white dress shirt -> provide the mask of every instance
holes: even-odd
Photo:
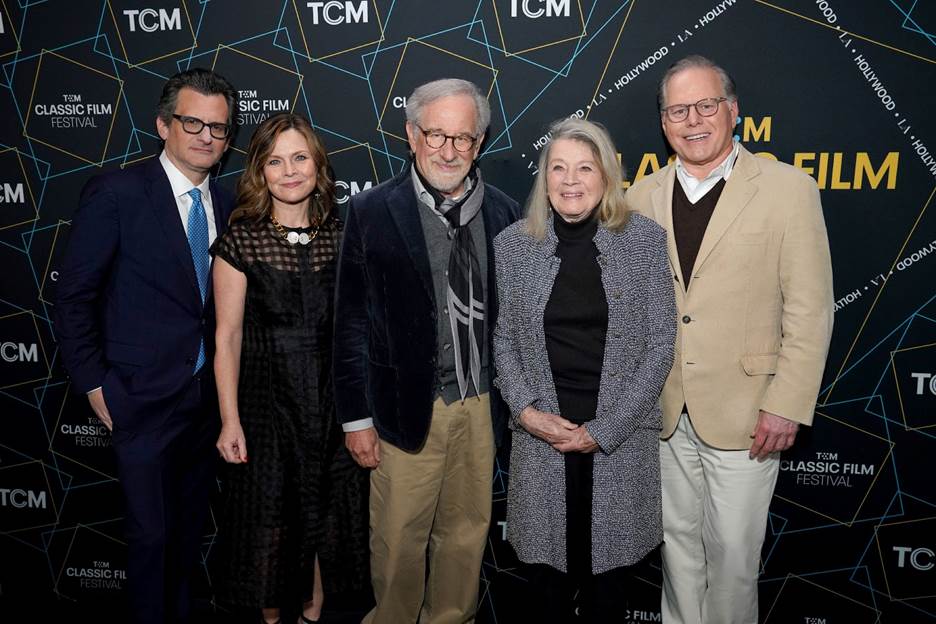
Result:
[[[686,196],[690,203],[694,204],[704,196],[723,178],[727,181],[732,171],[739,152],[739,142],[734,142],[733,148],[727,157],[713,170],[704,179],[700,180],[688,172],[677,155],[676,162],[676,172],[677,178],[684,191]]]
[[[193,188],[197,188],[201,191],[202,201],[207,219],[209,239],[209,248],[217,236],[217,231],[209,187],[209,180],[208,176],[197,186],[192,183],[169,159],[164,149],[158,158],[169,180],[173,195],[174,195],[183,227],[188,236],[188,219],[193,200],[188,194]]]

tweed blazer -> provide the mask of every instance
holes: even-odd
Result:
[[[674,296],[666,253],[665,231],[652,221],[634,212],[625,228],[615,234],[600,225],[594,238],[608,307],[608,324],[595,419],[583,425],[600,446],[594,457],[592,517],[592,570],[595,574],[639,561],[662,540],[658,436],[662,425],[658,397],[672,365],[676,327]],[[497,286],[501,306],[494,333],[493,346],[497,374],[495,381],[509,407],[512,436],[508,506],[508,538],[522,561],[547,564],[566,572],[565,468],[563,455],[546,442],[528,433],[519,423],[518,414],[527,406],[558,415],[559,407],[545,342],[544,313],[562,260],[555,254],[558,242],[550,221],[544,239],[538,241],[527,232],[524,219],[505,229],[494,241]]]

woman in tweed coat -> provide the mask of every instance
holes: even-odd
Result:
[[[512,444],[508,506],[508,538],[522,561],[533,565],[527,571],[539,593],[529,604],[541,610],[535,621],[564,621],[572,592],[579,590],[579,612],[597,621],[608,616],[607,605],[620,605],[620,575],[662,542],[658,435],[662,424],[657,399],[672,364],[676,327],[672,278],[667,265],[665,232],[655,222],[625,210],[616,150],[603,127],[575,118],[557,122],[551,129],[552,140],[539,159],[539,173],[527,203],[527,218],[508,227],[495,240],[497,285],[501,306],[494,335],[495,381],[511,411]]]

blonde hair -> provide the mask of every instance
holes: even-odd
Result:
[[[610,231],[620,231],[625,227],[629,219],[630,213],[625,206],[622,184],[622,172],[617,155],[617,151],[606,129],[600,124],[573,117],[554,122],[549,129],[551,139],[540,155],[538,166],[539,171],[526,203],[526,229],[536,240],[542,240],[545,235],[547,221],[552,218],[552,209],[548,196],[546,182],[546,171],[552,145],[559,139],[565,139],[579,141],[589,146],[601,172],[605,187],[604,193],[598,208],[599,223]]]

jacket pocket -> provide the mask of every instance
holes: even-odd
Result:
[[[746,354],[741,357],[741,364],[746,374],[750,376],[757,375],[766,375],[775,374],[779,355],[776,353],[763,353],[761,354]]]

